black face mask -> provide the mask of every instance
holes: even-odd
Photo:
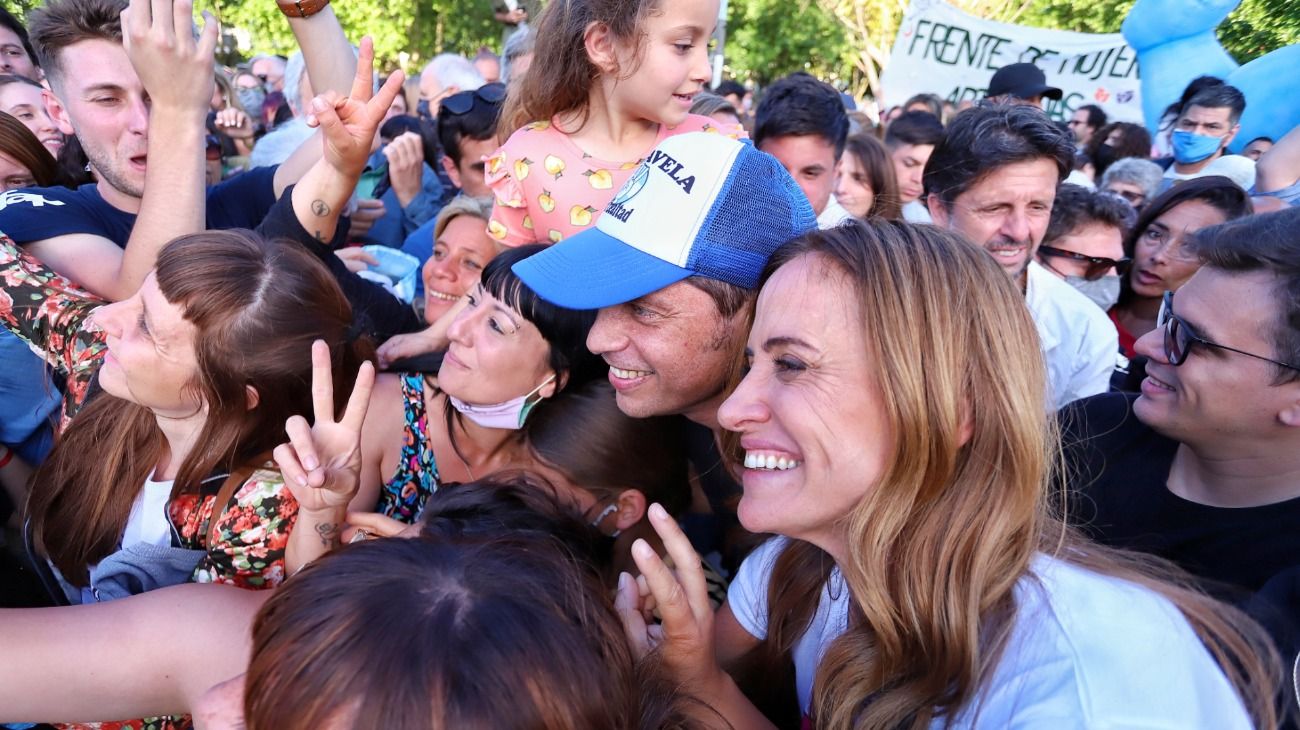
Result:
[[[1092,161],[1095,170],[1099,172],[1104,170],[1110,166],[1115,160],[1115,149],[1108,143],[1103,143],[1098,147],[1096,152]]]
[[[430,109],[430,102],[426,99],[422,99],[418,101],[416,109],[418,116],[425,119],[432,120],[433,118]]]

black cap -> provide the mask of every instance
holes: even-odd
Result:
[[[987,94],[990,98],[1007,95],[1022,99],[1027,99],[1040,96],[1058,100],[1062,97],[1061,89],[1047,85],[1044,72],[1033,63],[1016,63],[1001,67],[994,74],[989,83]]]

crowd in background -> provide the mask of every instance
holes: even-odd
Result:
[[[0,660],[0,727],[207,728],[1296,727],[1300,677],[1300,211],[1300,127],[1279,138],[1237,139],[1248,97],[1220,78],[1197,77],[1151,129],[1086,104],[1056,123],[1041,108],[1062,95],[1032,63],[993,71],[978,103],[921,93],[896,108],[867,107],[805,72],[754,90],[732,79],[710,87],[714,0],[494,2],[502,52],[436,53],[418,74],[379,74],[370,38],[347,38],[327,0],[280,3],[300,50],[215,65],[216,24],[185,0],[49,0],[22,19],[0,8]]]

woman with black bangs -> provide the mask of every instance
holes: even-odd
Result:
[[[484,270],[481,282],[467,294],[468,303],[448,328],[449,345],[436,378],[420,373],[389,374],[379,377],[363,430],[361,485],[353,506],[372,505],[377,513],[411,524],[418,517],[428,496],[443,482],[467,482],[505,468],[529,468],[533,463],[521,430],[530,413],[567,388],[574,388],[603,375],[599,360],[584,345],[596,312],[563,309],[544,301],[522,283],[511,270],[511,265],[543,249],[539,244],[509,250],[497,256]]]

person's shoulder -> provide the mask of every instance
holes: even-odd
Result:
[[[269,191],[273,190],[274,178],[279,166],[278,164],[256,167],[240,173],[207,188],[206,197],[210,199],[233,193],[262,192],[259,188]]]
[[[981,710],[981,719],[1074,718],[1066,727],[1249,727],[1249,719],[1238,696],[1179,609],[1171,601],[1150,588],[1040,554],[1016,587],[1017,619]]]
[[[665,136],[671,136],[694,132],[715,133],[735,139],[745,139],[749,136],[741,125],[720,122],[709,117],[696,114],[688,114],[682,122],[667,129]]]
[[[60,186],[44,187],[29,187],[10,190],[0,193],[0,214],[12,210],[8,215],[24,214],[34,210],[47,209],[51,212],[67,212],[69,206],[84,207],[88,202],[99,197],[88,195],[82,188],[94,188],[93,183],[78,189],[72,189]]]
[[[1133,404],[1139,395],[1135,393],[1119,392],[1108,392],[1075,400],[1062,408],[1058,413],[1058,420],[1063,434],[1076,440],[1104,438],[1116,433],[1126,441],[1131,440],[1134,432],[1149,430],[1133,413]]]
[[[129,236],[130,215],[113,208],[98,193],[92,182],[75,189],[56,187],[18,189],[0,193],[0,228],[18,244],[23,245],[73,234],[86,234],[105,238],[120,246],[125,245],[125,238],[118,242],[124,231]]]
[[[539,145],[551,145],[556,137],[565,136],[563,132],[550,121],[535,121],[526,124],[514,131],[494,154],[503,153],[508,156],[515,157],[522,154],[529,153]]]

